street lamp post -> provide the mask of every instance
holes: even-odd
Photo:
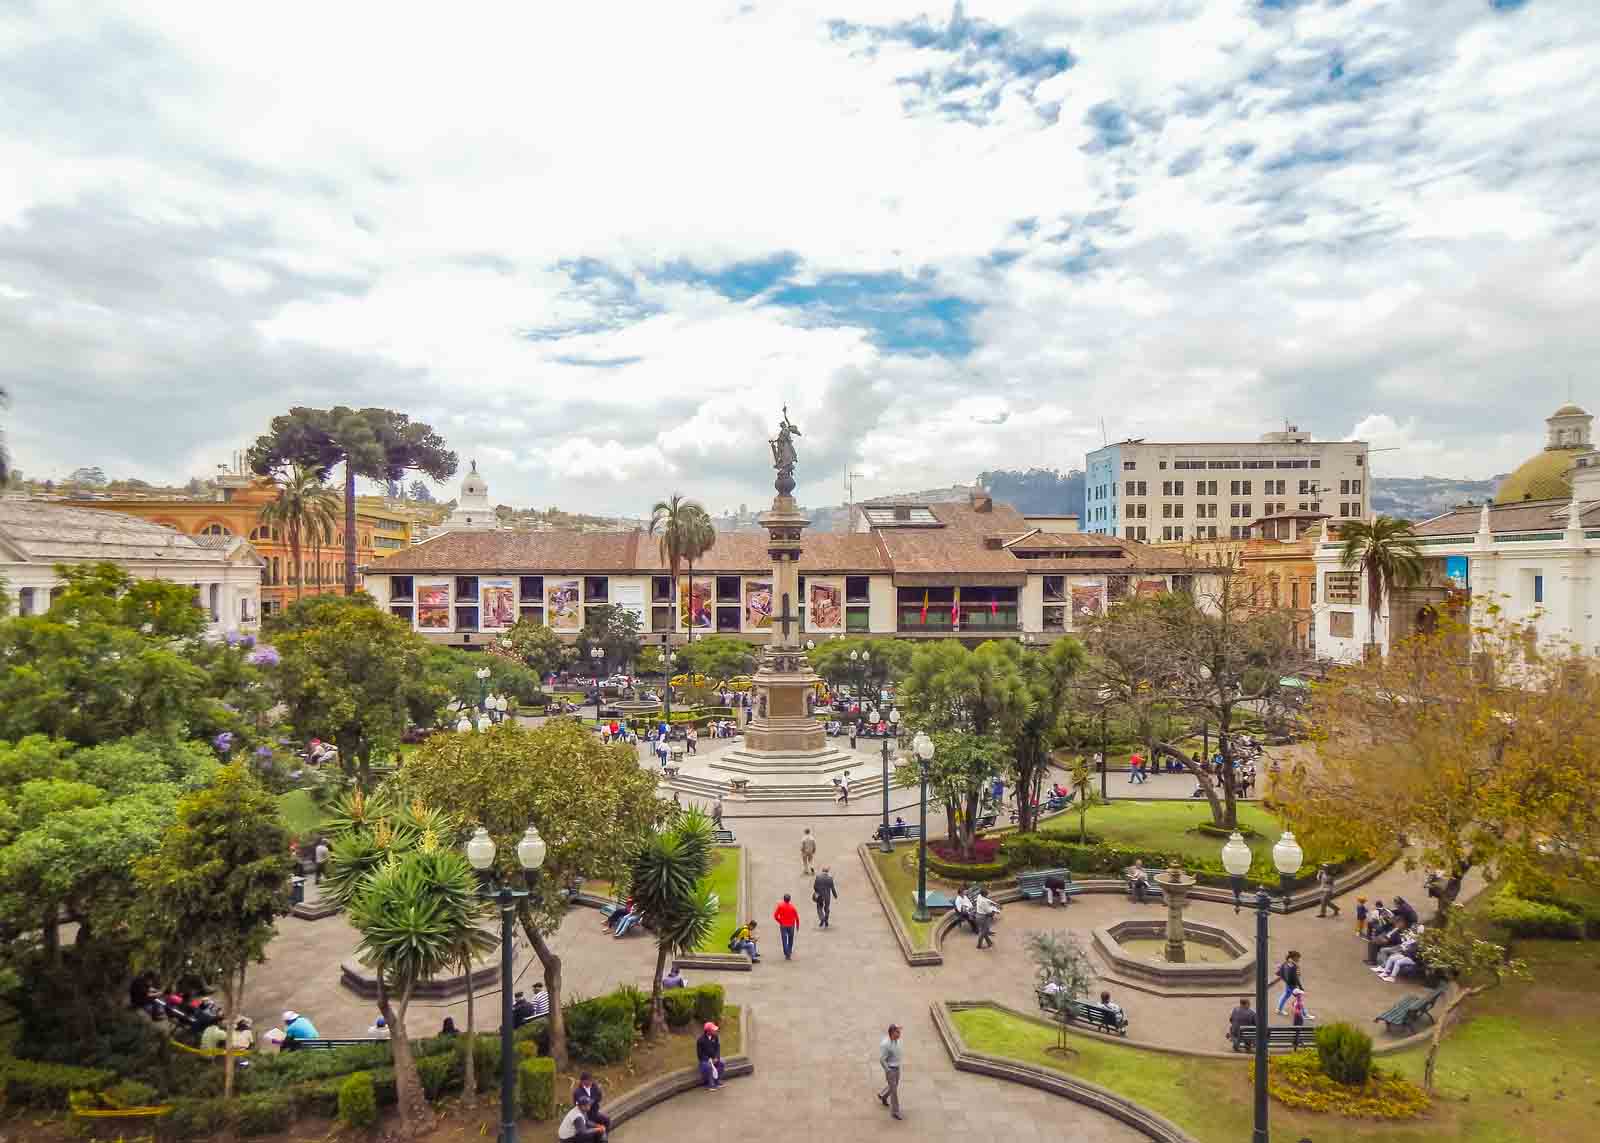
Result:
[[[666,720],[670,725],[673,665],[677,658],[669,643],[662,657],[665,671],[665,683],[663,691],[663,697],[664,713]]]
[[[1108,755],[1107,707],[1103,704],[1100,709],[1101,737],[1100,765],[1101,793],[1102,803],[1110,802],[1107,783]]]
[[[1263,885],[1255,895],[1256,928],[1256,1015],[1253,1143],[1268,1143],[1268,1059],[1266,1031],[1268,1027],[1268,918],[1271,911],[1271,897]],[[1222,848],[1221,856],[1224,867],[1231,877],[1235,898],[1235,912],[1240,910],[1244,878],[1252,864],[1252,855],[1239,830],[1234,830]],[[1291,832],[1285,831],[1272,850],[1273,862],[1280,875],[1283,906],[1286,911],[1294,877],[1303,859],[1302,850]]]
[[[892,853],[893,849],[889,827],[889,762],[890,756],[889,737],[894,736],[898,746],[898,723],[901,715],[897,708],[892,708],[888,716],[888,733],[882,741],[882,801],[881,848],[883,853]]]
[[[605,655],[604,649],[598,646],[591,646],[589,653],[591,663],[595,670],[596,685],[599,686],[600,680],[600,673],[603,669],[603,662]]]
[[[925,923],[931,920],[927,905],[926,880],[926,833],[927,811],[927,784],[930,768],[935,752],[935,745],[925,732],[919,731],[913,739],[913,752],[917,761],[920,784],[920,819],[918,869],[918,892],[914,919],[920,923]]]
[[[466,856],[481,880],[480,895],[495,901],[501,915],[501,1122],[498,1143],[516,1143],[516,1063],[512,1003],[513,961],[513,935],[517,901],[530,895],[529,887],[519,890],[497,881],[494,871],[496,846],[486,829],[479,826],[466,844]],[[533,876],[543,864],[548,847],[531,823],[515,848],[525,885],[531,885]]]
[[[475,672],[475,676],[479,683],[479,695],[477,705],[482,709],[488,692],[488,683],[492,673],[487,666],[478,668]]]

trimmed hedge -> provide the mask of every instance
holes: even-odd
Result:
[[[1323,1073],[1339,1083],[1350,1085],[1361,1085],[1366,1083],[1372,1071],[1372,1039],[1368,1034],[1347,1023],[1340,1022],[1324,1026],[1317,1030],[1315,1038],[1317,1052]]]
[[[343,1080],[340,1086],[338,1097],[338,1117],[341,1123],[354,1128],[369,1128],[377,1121],[377,1099],[372,1075],[368,1071],[354,1072]]]
[[[555,1112],[555,1070],[554,1061],[548,1057],[536,1057],[520,1061],[518,1067],[518,1106],[523,1117],[542,1121],[551,1119]]]
[[[927,857],[927,864],[930,871],[939,876],[948,880],[961,883],[994,881],[1003,878],[1011,867],[1010,863],[1002,860],[990,863],[965,864],[946,861],[937,857],[930,851]]]
[[[633,1003],[626,995],[614,994],[570,1004],[565,1011],[569,1054],[574,1062],[605,1064],[619,1063],[627,1059],[631,1052],[635,1033]]]
[[[445,1093],[461,1091],[464,1081],[464,1052],[455,1052],[416,1059],[417,1072],[426,1099],[432,1103]]]
[[[682,1028],[688,1025],[693,1017],[697,999],[696,990],[683,988],[668,990],[663,993],[663,1005],[666,1022],[670,1028]]]
[[[1218,860],[1198,860],[1181,854],[1126,848],[1104,843],[1084,845],[1045,834],[1007,835],[1002,844],[1001,851],[1011,870],[1052,867],[1065,867],[1077,873],[1118,876],[1137,859],[1153,872],[1165,869],[1175,857],[1202,886],[1230,889],[1233,882]],[[1337,874],[1352,866],[1355,861],[1336,861],[1328,865]]]
[[[111,1070],[6,1057],[0,1060],[0,1088],[6,1106],[64,1110],[68,1108],[71,1093],[76,1090],[98,1091],[116,1082],[119,1077]]]
[[[160,1139],[179,1142],[198,1139],[210,1139],[222,1134],[229,1121],[230,1111],[229,1101],[218,1097],[202,1099],[180,1099],[172,1101],[170,1114],[160,1118],[157,1125]]]
[[[288,1092],[268,1092],[238,1097],[234,1105],[234,1121],[236,1133],[242,1137],[272,1134],[285,1130],[293,1121],[296,1109],[295,1100]]]
[[[692,990],[695,997],[693,1012],[693,1019],[701,1023],[708,1021],[720,1024],[723,1018],[725,1002],[723,985],[718,984],[701,985]]]
[[[1581,916],[1563,907],[1543,902],[1526,900],[1509,892],[1500,892],[1490,903],[1487,916],[1492,923],[1502,926],[1514,937],[1567,939],[1578,940],[1583,938],[1585,926]]]

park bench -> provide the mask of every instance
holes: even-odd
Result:
[[[735,794],[743,794],[747,792],[750,783],[750,779],[729,779],[728,782],[731,792]]]
[[[732,830],[724,829],[715,829],[713,832],[713,840],[715,845],[722,846],[730,846],[736,843],[735,835]]]
[[[976,821],[976,829],[980,831],[992,828],[997,824],[997,815],[993,812],[989,812],[978,817]]]
[[[388,1037],[370,1037],[368,1038],[354,1038],[332,1039],[327,1038],[309,1039],[284,1039],[281,1050],[285,1052],[292,1051],[329,1049],[345,1047],[390,1043]]]
[[[1101,1031],[1127,1036],[1128,1020],[1125,1013],[1115,1013],[1099,1004],[1070,999],[1062,1010],[1056,1007],[1056,996],[1040,988],[1036,988],[1036,998],[1041,1011],[1058,1020],[1063,1016],[1070,1022],[1086,1024]]]
[[[1267,1028],[1267,1050],[1294,1050],[1311,1047],[1315,1044],[1316,1029],[1308,1026]],[[1257,1028],[1254,1024],[1241,1027],[1232,1042],[1233,1049],[1239,1052],[1250,1051],[1254,1049]]]
[[[922,827],[917,824],[910,824],[900,827],[890,826],[890,840],[919,840],[922,836]],[[883,827],[881,822],[876,828],[872,838],[873,841],[882,841]]]
[[[1147,868],[1143,872],[1147,900],[1153,898],[1158,901],[1162,899],[1162,895],[1155,870]],[[1131,867],[1123,871],[1127,894],[1130,901],[1136,900],[1135,879]]]
[[[1432,1021],[1431,1010],[1447,990],[1443,987],[1439,987],[1424,995],[1412,995],[1404,997],[1386,1011],[1374,1018],[1374,1022],[1383,1022],[1389,1031],[1393,1031],[1398,1026],[1409,1032],[1416,1021],[1425,1016]]]
[[[600,906],[599,910],[603,919],[608,922],[619,912],[623,911],[625,907],[622,903],[613,901]]]
[[[662,767],[662,773],[665,778],[670,779],[674,779],[678,778],[680,771],[679,765],[667,765]]]
[[[1075,793],[1064,796],[1052,796],[1043,803],[1044,812],[1051,813],[1058,812],[1065,809],[1071,805],[1075,797]]]
[[[1072,897],[1083,893],[1082,887],[1072,883],[1071,869],[1061,868],[1055,869],[1026,871],[1018,875],[1017,884],[1021,897],[1026,900],[1043,899],[1045,892],[1045,880],[1053,876],[1058,876],[1066,883],[1064,891],[1069,905]]]

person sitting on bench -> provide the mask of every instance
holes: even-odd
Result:
[[[1137,903],[1144,903],[1147,898],[1148,887],[1147,872],[1142,863],[1142,859],[1136,859],[1133,865],[1128,872],[1128,876],[1131,890]]]
[[[1252,1008],[1249,999],[1245,997],[1240,997],[1237,1007],[1230,1012],[1227,1036],[1230,1042],[1239,1042],[1243,1029],[1248,1027],[1253,1029],[1258,1023],[1256,1014]]]
[[[1044,898],[1047,905],[1054,906],[1058,896],[1062,905],[1067,904],[1066,881],[1059,873],[1050,873],[1043,882]]]
[[[1102,991],[1100,995],[1100,1006],[1110,1014],[1114,1023],[1120,1026],[1126,1019],[1124,1010],[1112,1000],[1110,991]]]

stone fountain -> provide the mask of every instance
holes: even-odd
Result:
[[[1196,878],[1185,873],[1175,858],[1166,872],[1157,878],[1167,904],[1166,939],[1165,959],[1169,963],[1185,963],[1187,959],[1185,947],[1186,938],[1183,917],[1189,892],[1196,883]]]
[[[1244,941],[1220,924],[1185,919],[1188,896],[1198,880],[1174,861],[1168,869],[1152,878],[1152,886],[1164,896],[1168,912],[1164,920],[1142,918],[1119,921],[1093,930],[1093,945],[1110,970],[1110,978],[1147,991],[1180,995],[1203,995],[1207,989],[1233,989],[1247,983],[1254,973],[1254,955]]]

